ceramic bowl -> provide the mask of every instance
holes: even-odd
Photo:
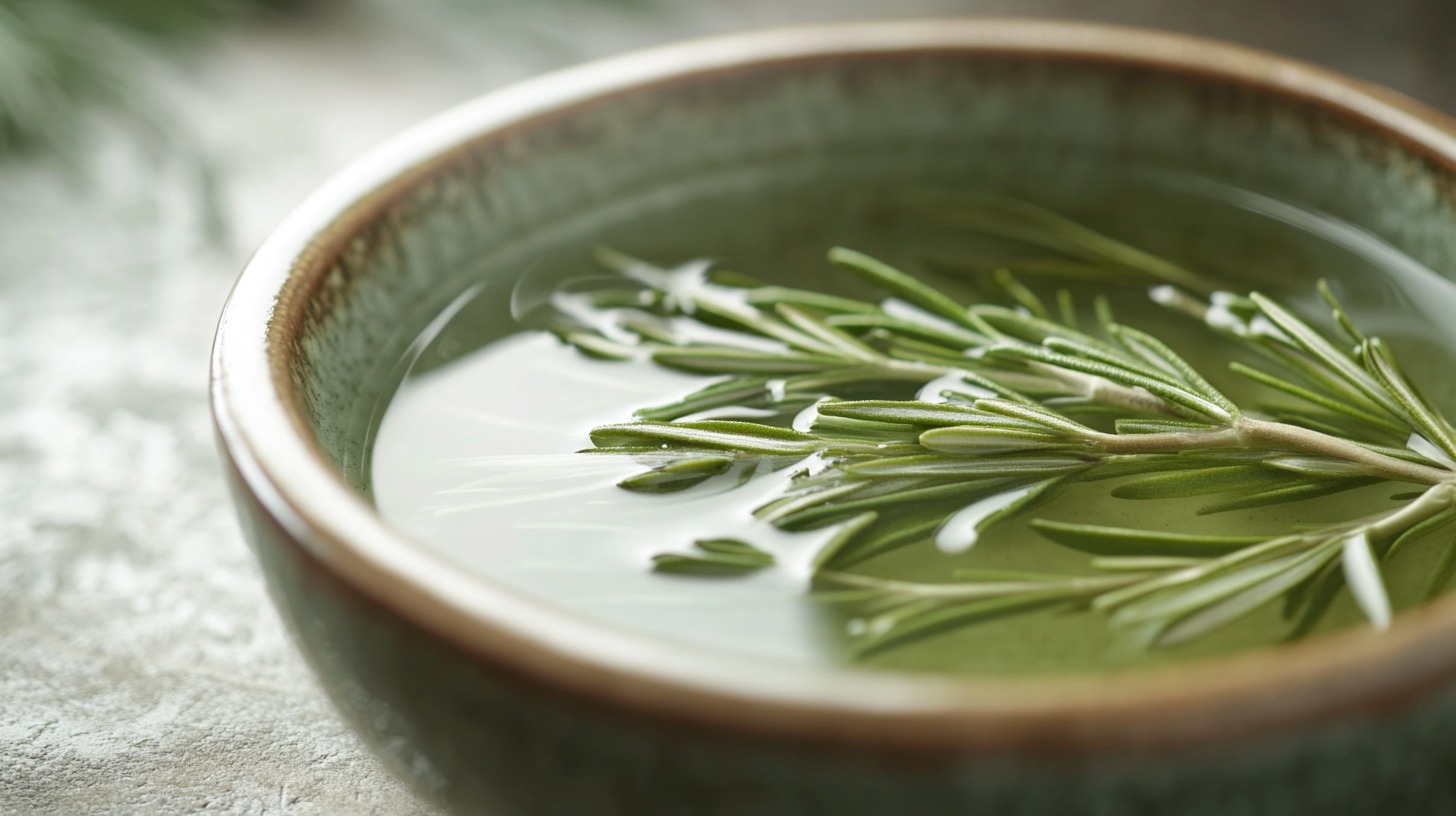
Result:
[[[398,378],[395,364],[422,327],[473,282],[521,268],[521,260],[625,229],[645,236],[704,197],[752,199],[768,186],[829,177],[886,181],[979,171],[1020,172],[1032,150],[1052,173],[1129,161],[1184,170],[1335,215],[1435,269],[1456,270],[1456,132],[1446,119],[1412,102],[1310,66],[1228,45],[1150,32],[1054,23],[940,20],[822,27],[744,35],[662,48],[546,76],[484,97],[415,128],[353,166],[312,197],[269,238],[242,274],[217,331],[211,386],[218,435],[242,519],[284,618],[337,706],[380,756],[428,797],[464,812],[590,816],[1169,813],[1456,812],[1456,603],[1447,600],[1401,617],[1387,633],[1352,632],[1185,666],[1107,676],[975,680],[798,667],[673,645],[605,626],[461,570],[385,525],[369,502],[367,428]],[[779,223],[771,212],[752,221],[687,226],[694,245],[769,238]]]

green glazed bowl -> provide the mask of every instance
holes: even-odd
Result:
[[[1415,103],[1310,66],[1223,44],[1125,29],[1013,21],[935,20],[775,31],[672,46],[556,73],[482,98],[417,127],[355,165],[313,196],[265,243],[242,275],[221,319],[212,362],[211,396],[222,449],[243,522],[285,619],[339,709],[381,756],[424,795],[462,812],[574,816],[1027,814],[1456,813],[1456,600],[1404,615],[1383,635],[1357,631],[1221,659],[1123,674],[975,680],[796,666],[685,648],[597,623],[460,569],[384,524],[369,502],[367,429],[399,379],[398,362],[424,325],[477,281],[504,283],[532,257],[578,251],[600,236],[634,235],[643,253],[777,240],[806,219],[766,204],[753,218],[682,220],[698,202],[738,201],[743,212],[773,189],[831,177],[863,184],[1034,172],[1071,179],[1083,168],[1133,163],[1193,173],[1342,218],[1436,270],[1456,271],[1456,127]]]

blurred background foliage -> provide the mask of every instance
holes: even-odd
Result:
[[[299,5],[302,0],[0,0],[0,153],[75,145],[87,129],[84,113],[97,107],[122,108],[139,115],[148,109],[136,77],[154,63],[192,44],[221,24],[240,15],[280,10]]]
[[[1456,110],[1456,83],[1431,83],[1430,76],[1451,76],[1456,66],[1449,43],[1456,38],[1456,0],[1219,0],[917,0],[892,4],[857,0],[439,0],[0,0],[0,156],[74,147],[84,141],[101,111],[125,111],[128,124],[164,141],[175,138],[163,124],[166,107],[148,97],[146,75],[202,53],[225,26],[324,18],[334,21],[357,16],[386,16],[402,29],[429,33],[443,48],[463,53],[488,49],[529,55],[542,68],[650,43],[669,29],[693,34],[824,19],[953,14],[1056,16],[1186,30],[1313,58]]]

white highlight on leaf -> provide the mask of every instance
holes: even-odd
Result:
[[[1456,461],[1422,435],[1413,431],[1408,438],[1406,444],[1407,449],[1456,471]]]
[[[808,476],[813,476],[821,473],[828,468],[830,464],[821,451],[817,451],[796,464],[793,470],[803,472]]]
[[[895,298],[887,298],[880,305],[883,312],[893,318],[923,325],[952,334],[963,334],[966,330],[958,324],[935,315],[908,302]]]
[[[706,289],[706,274],[712,263],[706,260],[693,260],[668,271],[659,287],[665,292],[666,305],[690,315],[694,313],[694,296]]]
[[[1343,567],[1347,583],[1356,602],[1375,629],[1384,630],[1390,626],[1392,615],[1391,604],[1378,566],[1371,552],[1368,535],[1362,531],[1347,538],[1343,543]]]
[[[1256,315],[1248,324],[1249,333],[1254,336],[1260,336],[1271,337],[1293,345],[1292,338],[1263,315]]]
[[[958,511],[948,518],[936,533],[935,542],[938,549],[948,554],[965,552],[975,545],[983,528],[997,513],[1024,497],[1034,489],[1034,485],[1008,491],[984,498]]]
[[[917,392],[916,399],[923,402],[936,403],[945,403],[950,401],[941,393],[947,391],[977,399],[997,396],[994,392],[966,381],[960,371],[951,371],[928,382]]]
[[[1149,297],[1153,302],[1166,308],[1177,310],[1193,316],[1200,320],[1207,322],[1210,309],[1208,304],[1171,284],[1164,284],[1152,287],[1148,291]]]
[[[1209,307],[1204,317],[1206,324],[1215,329],[1228,331],[1234,334],[1243,334],[1248,328],[1244,320],[1231,310],[1231,304],[1237,299],[1234,294],[1227,292],[1214,292],[1210,297]]]
[[[670,326],[672,335],[678,342],[725,346],[777,354],[787,353],[790,346],[780,341],[766,337],[709,325],[694,319],[680,317],[671,319]]]
[[[811,432],[813,426],[819,415],[818,410],[818,406],[823,402],[825,398],[821,399],[802,409],[794,418],[791,424],[793,430],[803,433],[807,433]]]
[[[638,344],[637,335],[621,327],[617,318],[617,310],[602,310],[593,305],[585,294],[579,293],[555,292],[550,296],[550,302],[553,309],[562,315],[596,332],[608,340],[622,345],[631,346]]]
[[[772,410],[747,406],[735,406],[721,406],[685,415],[677,419],[678,422],[692,422],[713,419],[753,419],[776,416],[777,412]]]

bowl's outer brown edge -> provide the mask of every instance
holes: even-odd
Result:
[[[493,605],[516,613],[525,601],[486,584],[441,576],[438,562],[422,567],[449,586],[423,586],[397,571],[400,564],[354,546],[364,527],[376,543],[402,550],[410,547],[375,520],[367,504],[334,474],[310,436],[292,381],[292,339],[302,328],[300,302],[312,296],[321,276],[358,230],[399,199],[498,132],[494,125],[453,135],[453,147],[392,165],[375,161],[372,183],[343,205],[310,201],[288,222],[325,226],[314,234],[274,237],[271,256],[261,251],[244,275],[286,277],[273,304],[254,297],[247,311],[230,298],[214,347],[212,393],[220,437],[249,485],[304,548],[377,603],[504,670],[608,705],[671,721],[753,735],[861,745],[879,752],[1072,752],[1114,749],[1149,751],[1207,745],[1349,715],[1378,716],[1412,706],[1456,678],[1456,602],[1407,614],[1384,636],[1355,632],[1208,664],[1109,678],[1072,678],[995,683],[795,671],[789,683],[749,682],[741,689],[733,678],[777,670],[703,654],[684,658],[697,665],[678,675],[632,665],[632,658],[679,660],[640,642],[627,658],[603,662],[578,652],[571,637],[543,643],[530,628],[537,622],[560,623],[551,613],[525,616],[509,626],[455,601],[472,592],[493,596]],[[1456,124],[1400,96],[1287,59],[1192,38],[1099,26],[981,20],[951,25],[967,35],[959,45],[944,21],[887,24],[903,33],[899,44],[864,43],[861,26],[831,26],[768,34],[802,38],[801,52],[770,47],[772,62],[965,51],[1015,58],[1109,62],[1252,86],[1269,95],[1324,108],[1335,118],[1357,124],[1456,175]],[[692,79],[713,71],[734,71],[736,64],[678,67],[689,45],[657,51],[658,65],[616,91]],[[249,417],[261,404],[286,419],[307,462],[276,456],[276,440],[262,441]],[[335,484],[329,501],[296,493],[288,483],[289,460]],[[600,98],[584,92],[503,125],[521,128]],[[740,51],[738,65],[755,63],[754,34],[724,39]],[[266,355],[266,364],[238,373],[238,354]],[[257,389],[256,378],[266,372],[275,393]],[[417,552],[407,556],[417,570],[430,559]],[[337,523],[340,513],[354,517],[352,524]]]

